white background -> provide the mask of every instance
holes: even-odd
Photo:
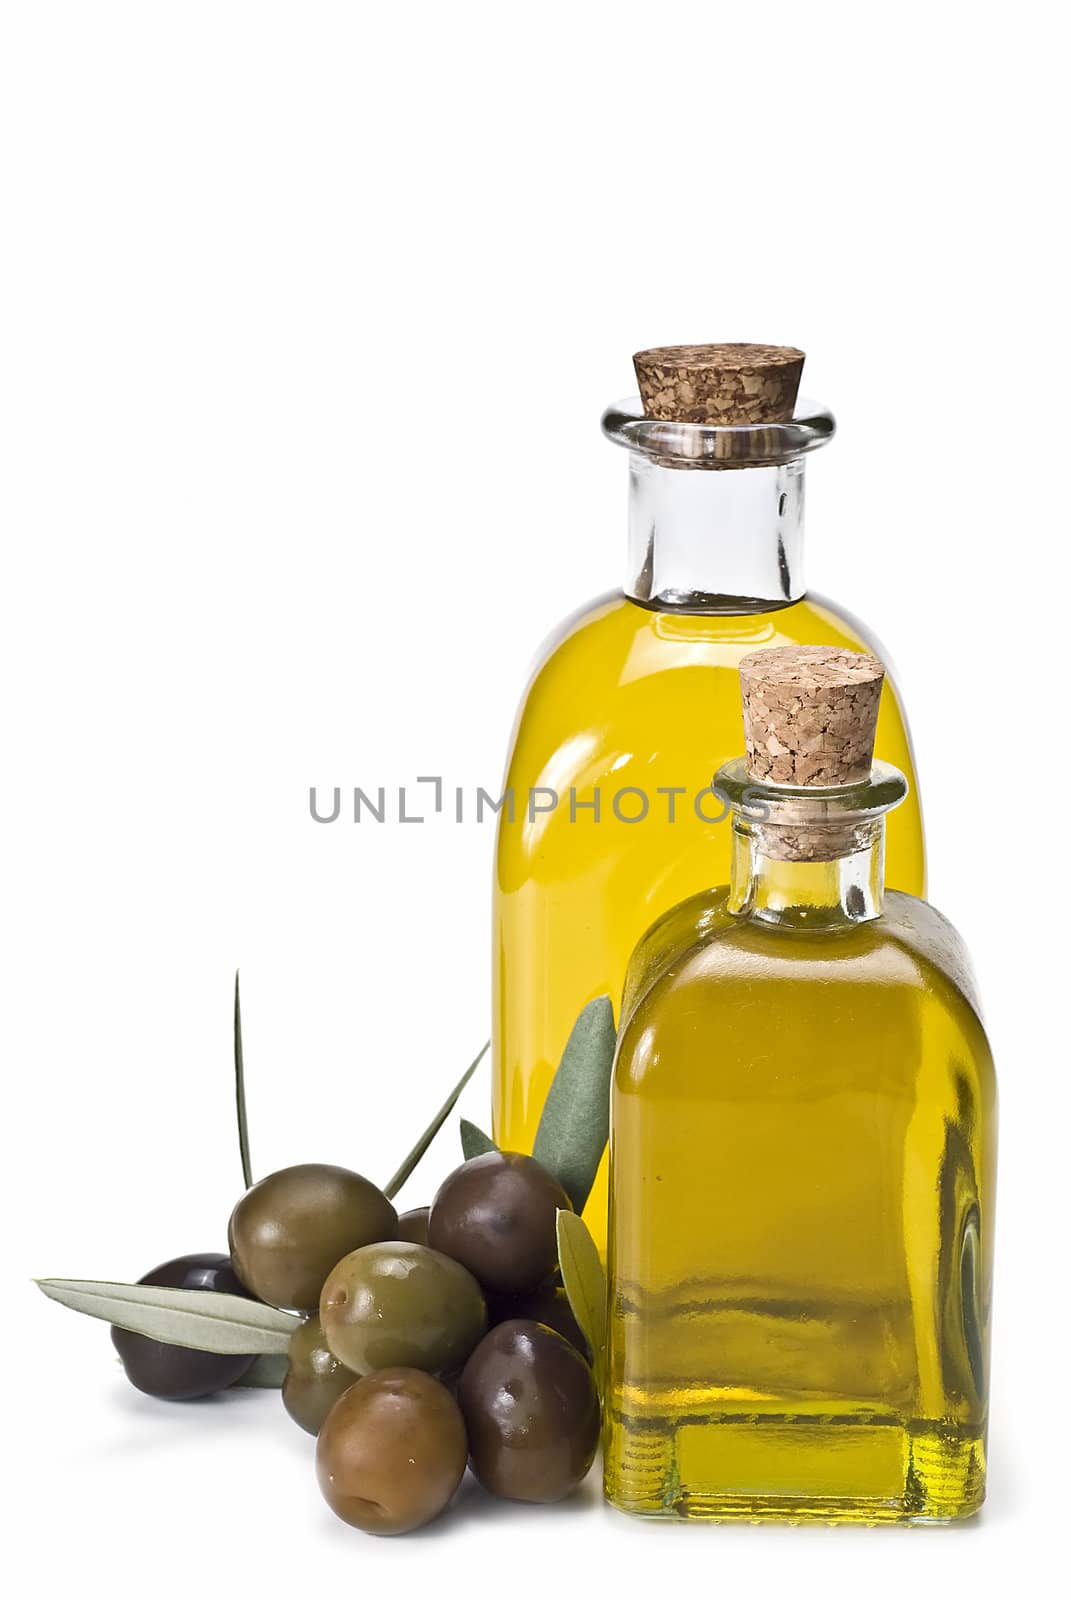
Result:
[[[1066,774],[1066,208],[1063,46],[1050,5],[473,5],[26,3],[2,7],[2,306],[3,996],[6,1454],[27,1500],[17,1517],[37,1593],[173,1594],[202,1577],[208,1590],[420,1593],[598,1591],[615,1571],[623,1592],[999,1592],[1056,1538],[1065,1459],[1067,1098],[1064,801]],[[596,1488],[555,1512],[493,1506],[470,1487],[459,1511],[410,1541],[372,1541],[332,1520],[313,1483],[310,1446],[269,1393],[187,1408],[154,1404],[124,1386],[103,1327],[62,1312],[27,1285],[32,1274],[133,1277],[177,1251],[222,1247],[239,1176],[231,1119],[229,985],[242,964],[255,1167],[334,1159],[383,1180],[488,1030],[490,825],[315,826],[308,786],[409,784],[420,773],[493,789],[530,657],[555,620],[623,575],[625,460],[597,432],[602,404],[632,390],[630,352],[648,344],[723,339],[794,342],[810,352],[804,389],[837,409],[839,440],[809,468],[810,581],[864,617],[892,649],[912,716],[927,809],[934,900],[960,925],[975,953],[1001,1069],[1003,1102],[990,1503],[975,1527],[943,1533],[636,1526],[601,1507]],[[458,1155],[451,1129],[403,1198],[420,1204]],[[487,1121],[487,1076],[465,1098],[469,1115]]]

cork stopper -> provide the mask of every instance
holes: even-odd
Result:
[[[866,782],[870,775],[884,667],[873,655],[829,647],[792,646],[751,653],[739,665],[742,695],[748,771],[759,782],[777,785],[823,788]]]
[[[790,421],[793,415],[805,356],[796,348],[748,344],[712,344],[704,345],[660,347],[638,352],[633,358],[646,418],[722,426],[763,425]]]

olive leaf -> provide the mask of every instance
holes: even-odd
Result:
[[[561,1183],[578,1213],[587,1200],[608,1139],[610,1088],[615,1046],[615,1031],[612,1004],[605,994],[588,1003],[577,1018],[548,1092],[532,1152],[535,1158]]]
[[[287,1373],[289,1363],[286,1355],[277,1354],[258,1356],[244,1375],[229,1386],[231,1388],[266,1388],[277,1389],[281,1388]]]
[[[428,1149],[491,1045],[489,1039],[463,1074],[444,1103],[384,1188],[384,1192],[389,1199],[393,1199],[407,1181]]]
[[[557,1213],[557,1235],[559,1263],[563,1284],[574,1316],[592,1351],[597,1377],[601,1374],[604,1360],[606,1337],[606,1278],[596,1245],[582,1217],[560,1208]]]
[[[463,1153],[466,1161],[499,1149],[494,1140],[468,1119],[462,1118],[460,1122],[460,1134]]]
[[[239,979],[239,973],[236,969],[234,992],[234,1060],[237,1124],[240,1157],[244,1183],[247,1190],[253,1183],[249,1149],[245,1088]]]
[[[301,1324],[301,1318],[244,1297],[208,1290],[189,1290],[148,1285],[61,1279],[36,1280],[44,1294],[69,1308],[166,1343],[224,1354],[285,1355],[291,1336]]]

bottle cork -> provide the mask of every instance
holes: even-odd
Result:
[[[796,348],[741,343],[658,347],[638,352],[633,358],[645,414],[649,419],[723,426],[762,425],[789,421],[793,416],[805,355]]]
[[[873,655],[822,646],[792,646],[751,653],[739,665],[749,775],[761,783],[818,788],[858,784],[870,777],[878,711],[884,676],[883,666]]]

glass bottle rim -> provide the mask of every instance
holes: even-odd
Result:
[[[600,421],[604,435],[617,445],[642,453],[656,461],[717,469],[745,465],[772,465],[787,462],[827,444],[834,434],[836,425],[832,411],[816,402],[800,397],[791,420],[775,423],[722,426],[646,418],[639,395],[624,398],[608,405]]]
[[[737,757],[722,765],[712,779],[712,790],[741,816],[754,822],[776,825],[780,822],[790,826],[853,823],[878,817],[899,805],[907,797],[909,785],[903,774],[890,764],[874,760],[869,778],[859,783],[833,787],[775,785],[762,783],[749,773],[746,757]]]

